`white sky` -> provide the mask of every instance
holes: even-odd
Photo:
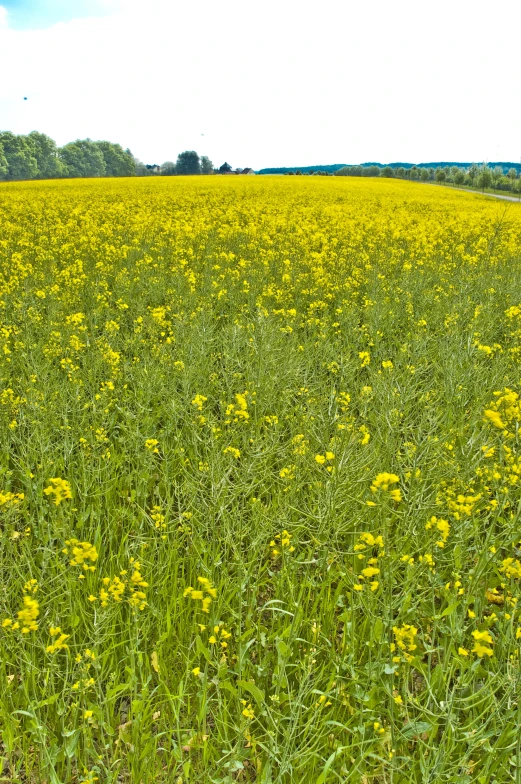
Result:
[[[220,165],[225,159],[233,166],[284,166],[338,163],[456,160],[521,161],[521,103],[519,99],[521,6],[519,0],[392,0],[256,0],[191,0],[180,3],[169,0],[67,0],[67,21],[45,24],[25,14],[23,29],[15,28],[16,0],[11,0],[9,13],[0,0],[0,129],[21,133],[39,130],[52,136],[60,145],[77,138],[107,139],[129,147],[145,163],[172,161],[183,149],[195,149]],[[75,7],[79,18],[70,20]],[[31,7],[46,6],[33,0]]]

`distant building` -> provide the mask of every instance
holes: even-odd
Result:
[[[232,167],[226,162],[214,172],[217,174],[228,175],[251,175],[255,174],[252,168],[248,168],[242,169],[238,168],[233,171]]]

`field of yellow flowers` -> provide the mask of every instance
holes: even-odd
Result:
[[[0,185],[0,570],[0,781],[29,784],[139,784],[409,782],[501,784],[521,780],[521,551],[521,209],[474,195],[403,182],[341,178],[205,178],[12,183]]]

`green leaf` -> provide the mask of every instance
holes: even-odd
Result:
[[[73,758],[79,738],[81,733],[81,729],[76,729],[68,732],[63,732],[62,735],[64,738],[64,749],[65,753],[68,758]]]
[[[283,639],[279,639],[276,643],[277,650],[282,659],[290,658],[289,657],[291,653],[291,649]]]
[[[383,623],[381,619],[382,618],[378,618],[373,625],[372,629],[371,636],[372,641],[378,642],[381,640],[383,631]]]
[[[439,617],[442,618],[451,615],[459,605],[461,603],[457,601],[448,606],[440,615]]]
[[[236,697],[238,696],[237,690],[235,688],[232,683],[228,680],[218,681],[218,688],[227,690],[231,693]]]
[[[210,651],[206,647],[202,641],[201,637],[197,634],[196,641],[196,648],[197,652],[205,658],[207,662],[212,663],[212,657]]]
[[[411,738],[418,735],[432,731],[433,725],[427,722],[423,721],[415,721],[417,722],[412,722],[406,725],[402,731],[403,735],[408,738]]]
[[[316,782],[316,784],[323,784],[326,780],[329,770],[337,757],[343,752],[346,747],[340,746],[331,754],[326,763],[323,769]]]
[[[263,691],[253,683],[243,680],[239,680],[237,683],[238,686],[251,694],[259,706],[263,706],[265,696]]]

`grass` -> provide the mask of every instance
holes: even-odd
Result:
[[[3,782],[177,782],[313,782],[488,782],[521,782],[519,647],[521,452],[519,438],[521,221],[515,208],[462,193],[392,180],[282,178],[179,178],[9,184],[0,185],[0,356],[1,478],[0,727]]]

